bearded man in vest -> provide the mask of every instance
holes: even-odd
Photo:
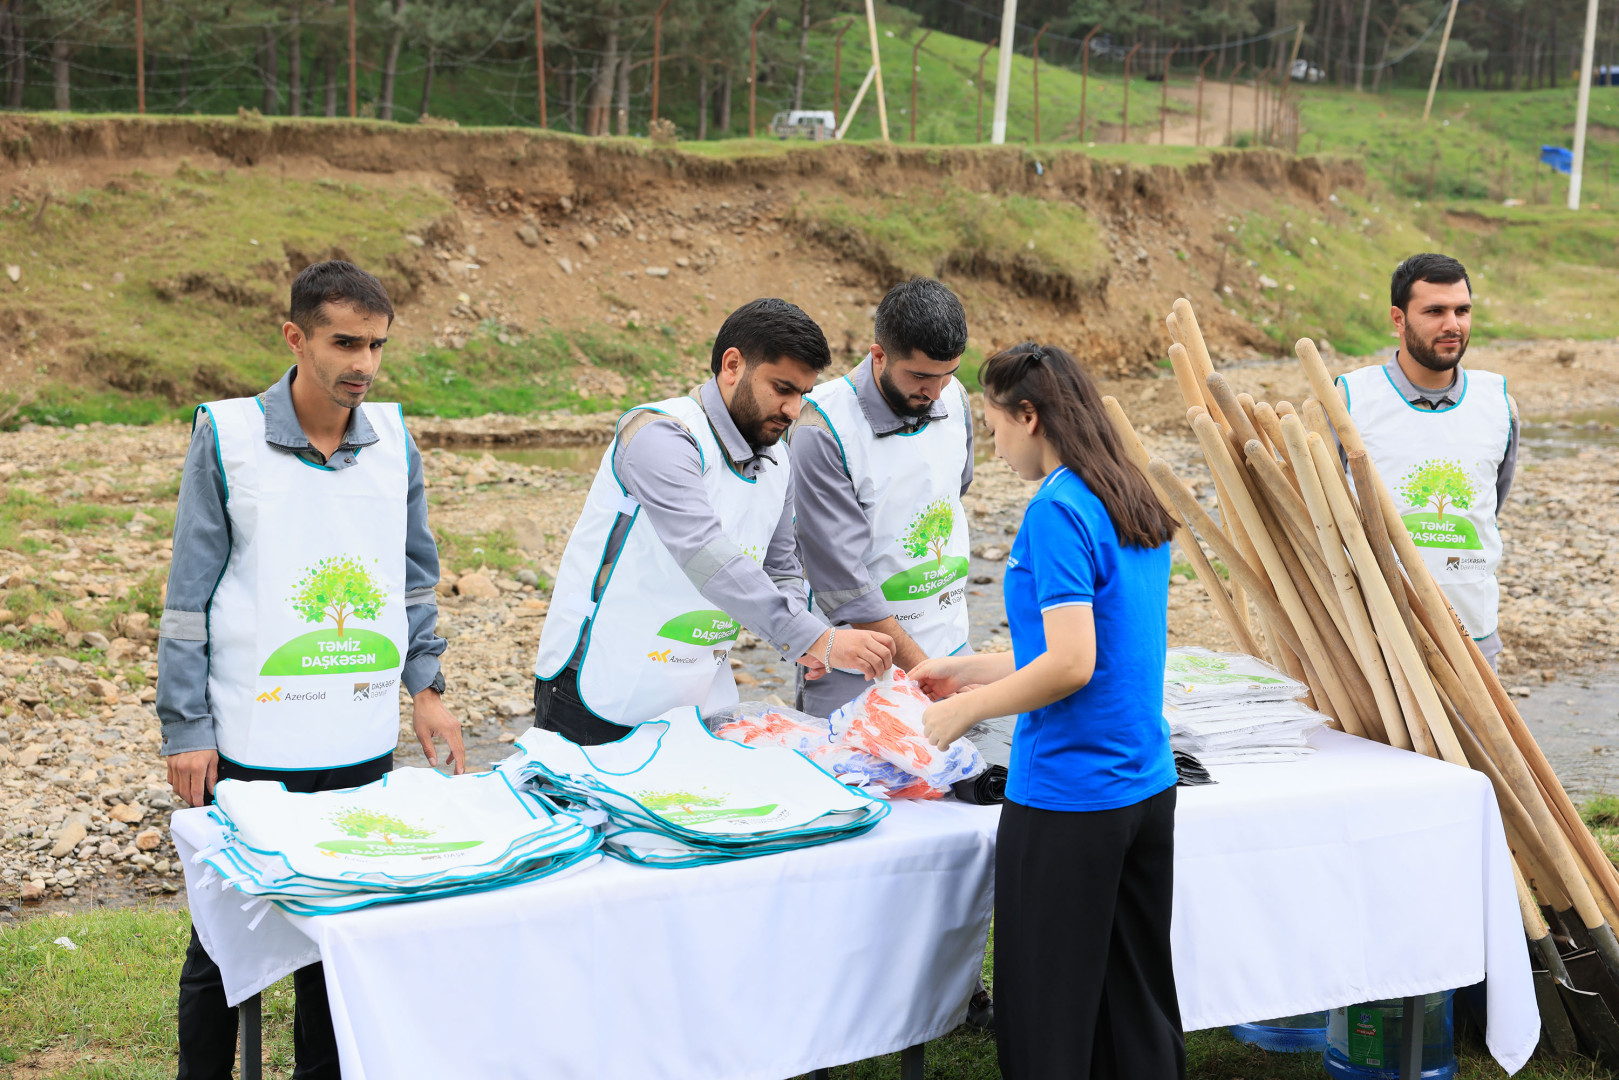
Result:
[[[1469,342],[1472,305],[1470,282],[1462,263],[1442,254],[1422,253],[1407,258],[1393,271],[1390,314],[1401,343],[1388,364],[1361,368],[1337,380],[1373,462],[1401,509],[1402,520],[1446,597],[1493,668],[1502,646],[1498,630],[1499,589],[1496,574],[1503,548],[1496,517],[1511,488],[1519,450],[1519,419],[1503,376],[1460,366]]]
[[[713,377],[690,395],[636,407],[621,418],[566,546],[536,658],[536,725],[587,746],[617,740],[638,724],[679,706],[696,706],[705,714],[738,702],[728,654],[744,627],[817,680],[831,669],[852,669],[869,678],[889,667],[894,645],[888,635],[856,629],[833,630],[810,610],[793,536],[795,470],[781,439],[831,356],[823,332],[801,309],[781,299],[757,299],[730,313],[715,338],[710,360]]]
[[[273,386],[255,397],[216,401],[198,407],[179,492],[172,561],[160,630],[157,705],[170,784],[190,807],[206,804],[218,779],[277,780],[296,793],[340,789],[375,781],[391,770],[399,733],[399,686],[413,696],[414,729],[430,764],[438,764],[433,739],[444,738],[458,775],[466,763],[458,723],[445,709],[439,659],[447,644],[435,633],[438,553],[428,524],[422,462],[397,405],[367,402],[394,312],[379,280],[345,261],[309,265],[294,281],[283,336],[297,363]],[[179,1077],[229,1080],[235,1055],[238,1014],[227,1005],[220,973],[193,931],[179,981]],[[296,971],[295,1076],[336,1080],[340,1072],[321,964]]]
[[[832,625],[880,631],[896,641],[896,664],[907,670],[929,657],[965,650],[969,631],[965,594],[969,564],[968,526],[961,501],[973,478],[973,417],[964,386],[955,377],[967,339],[966,316],[957,297],[937,280],[918,277],[890,288],[875,312],[874,341],[866,358],[849,375],[817,385],[790,437],[798,479],[796,487],[798,542],[815,603]],[[861,676],[836,671],[815,682],[800,679],[799,708],[824,718],[871,685]]]

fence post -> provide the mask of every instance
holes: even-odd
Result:
[[[994,37],[991,41],[981,52],[978,61],[976,86],[977,90],[977,118],[976,141],[982,143],[982,108],[983,86],[983,71],[986,57],[988,52],[996,47],[999,37]]]
[[[1088,73],[1091,41],[1101,28],[1100,23],[1089,31],[1083,40],[1081,49],[1082,53],[1082,75],[1081,104],[1079,120],[1079,139],[1081,143],[1085,141],[1088,82]]]
[[[1209,62],[1213,60],[1216,54],[1211,52],[1205,59],[1199,69],[1197,88],[1197,108],[1195,145],[1201,148],[1201,129],[1203,113],[1203,96],[1206,68]]]
[[[1128,113],[1131,63],[1135,53],[1143,46],[1138,42],[1126,55],[1124,66],[1124,91],[1122,111],[1121,143],[1128,142]]]
[[[756,80],[757,36],[758,28],[763,19],[770,13],[771,7],[767,6],[755,19],[750,28],[749,112],[749,134],[751,139],[756,136]]]
[[[652,120],[656,121],[659,117],[661,58],[661,31],[663,15],[671,0],[663,0],[654,15],[654,44],[651,101]]]
[[[347,15],[348,43],[348,106],[350,119],[357,117],[357,68],[355,10],[355,0],[348,0]]]
[[[1041,142],[1039,82],[1039,47],[1040,39],[1049,28],[1049,22],[1042,26],[1035,36],[1032,43],[1033,72],[1034,116],[1034,140],[1037,145]]]
[[[545,73],[543,24],[541,0],[535,0],[535,23],[539,112],[541,129],[548,127]],[[654,101],[657,93],[654,89]]]
[[[136,54],[137,96],[137,108],[139,114],[144,115],[146,111],[145,92],[144,24],[142,0],[135,0],[135,32]]]
[[[928,29],[918,40],[913,48],[911,70],[910,142],[916,143],[917,101],[917,84],[919,51],[923,42],[931,35],[932,30]]]
[[[1164,61],[1160,113],[1160,145],[1165,145],[1167,140],[1167,105],[1171,59],[1178,48],[1178,44],[1172,46]]]
[[[1232,143],[1234,113],[1234,97],[1237,80],[1241,70],[1247,62],[1239,60],[1231,75],[1231,80],[1228,86],[1228,109],[1225,142],[1226,146]]]

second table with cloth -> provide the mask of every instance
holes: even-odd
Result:
[[[838,843],[718,866],[662,871],[608,861],[583,871],[498,891],[311,918],[243,908],[248,898],[203,880],[189,856],[215,840],[205,809],[176,813],[172,831],[185,865],[193,921],[224,976],[229,1001],[239,1003],[301,965],[323,960],[344,1075],[355,1078],[446,1076],[777,1080],[906,1048],[943,1034],[961,1022],[981,961],[992,909],[993,850],[998,809],[947,801],[900,803],[871,833]],[[1214,767],[1217,785],[1181,790],[1177,815],[1173,949],[1184,1027],[1193,1030],[1489,982],[1487,1045],[1508,1072],[1519,1069],[1537,1045],[1539,1021],[1505,837],[1492,788],[1481,774],[1325,729],[1311,738],[1317,753],[1295,762]]]

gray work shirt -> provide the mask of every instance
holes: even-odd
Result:
[[[214,430],[207,414],[199,411],[184,466],[174,527],[174,543],[158,649],[159,674],[156,705],[162,728],[162,755],[218,748],[207,688],[209,669],[207,611],[232,549],[231,529]],[[407,430],[408,482],[405,546],[405,583],[409,642],[400,682],[412,696],[436,679],[447,643],[435,633],[437,610],[434,588],[440,575],[437,547],[429,528],[421,457]],[[329,459],[313,447],[300,425],[290,396],[296,365],[259,397],[264,410],[265,439],[273,448],[335,471],[364,466],[360,450],[379,441],[363,410],[353,409],[343,440]]]
[[[805,572],[819,607],[834,624],[875,623],[891,616],[892,611],[862,559],[872,539],[872,525],[859,501],[856,480],[850,476],[835,437],[819,425],[803,424],[794,427],[791,437],[798,507],[803,510],[798,522],[798,541]],[[878,439],[915,430],[930,422],[947,418],[951,404],[959,404],[959,399],[940,397],[924,417],[902,417],[894,411],[880,390],[869,355],[849,376],[863,415]],[[960,491],[964,496],[972,483],[974,447],[973,417],[965,417],[966,451]]]
[[[1453,407],[1460,402],[1455,392],[1460,383],[1461,364],[1454,369],[1451,385],[1436,391],[1418,387],[1408,377],[1399,363],[1397,349],[1385,367],[1391,383],[1402,398],[1415,407],[1438,411]],[[1514,480],[1520,445],[1520,419],[1515,406],[1511,409],[1509,441],[1496,477],[1497,511],[1505,502]],[[1340,442],[1339,451],[1341,460],[1347,465],[1347,454]]]
[[[694,435],[673,417],[656,417],[618,441],[612,465],[621,484],[640,505],[646,519],[698,592],[791,661],[805,654],[828,627],[809,610],[803,572],[796,553],[793,532],[794,485],[800,472],[794,463],[781,516],[760,564],[751,559],[726,535],[703,482],[701,453]],[[768,467],[780,467],[771,448],[753,449],[738,429],[713,378],[696,393],[719,445],[739,474],[751,479]]]

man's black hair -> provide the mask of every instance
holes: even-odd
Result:
[[[1391,303],[1403,311],[1407,310],[1413,285],[1418,281],[1442,285],[1452,284],[1458,281],[1466,282],[1471,296],[1471,284],[1464,266],[1454,258],[1438,253],[1417,253],[1403,260],[1394,270],[1391,280]]]
[[[297,325],[307,334],[329,321],[322,306],[329,303],[348,305],[367,315],[386,315],[391,325],[395,313],[385,288],[376,277],[346,261],[331,260],[311,264],[299,273],[292,284],[289,320]]]
[[[936,362],[954,361],[964,352],[968,336],[965,312],[957,297],[939,281],[925,277],[915,277],[890,288],[876,309],[874,339],[891,358],[901,359],[917,352]]]
[[[778,298],[759,298],[739,307],[727,317],[715,338],[711,358],[711,370],[716,374],[720,373],[723,355],[733,346],[739,351],[749,367],[787,357],[799,360],[818,372],[829,366],[832,357],[825,336],[818,324],[796,305]]]

